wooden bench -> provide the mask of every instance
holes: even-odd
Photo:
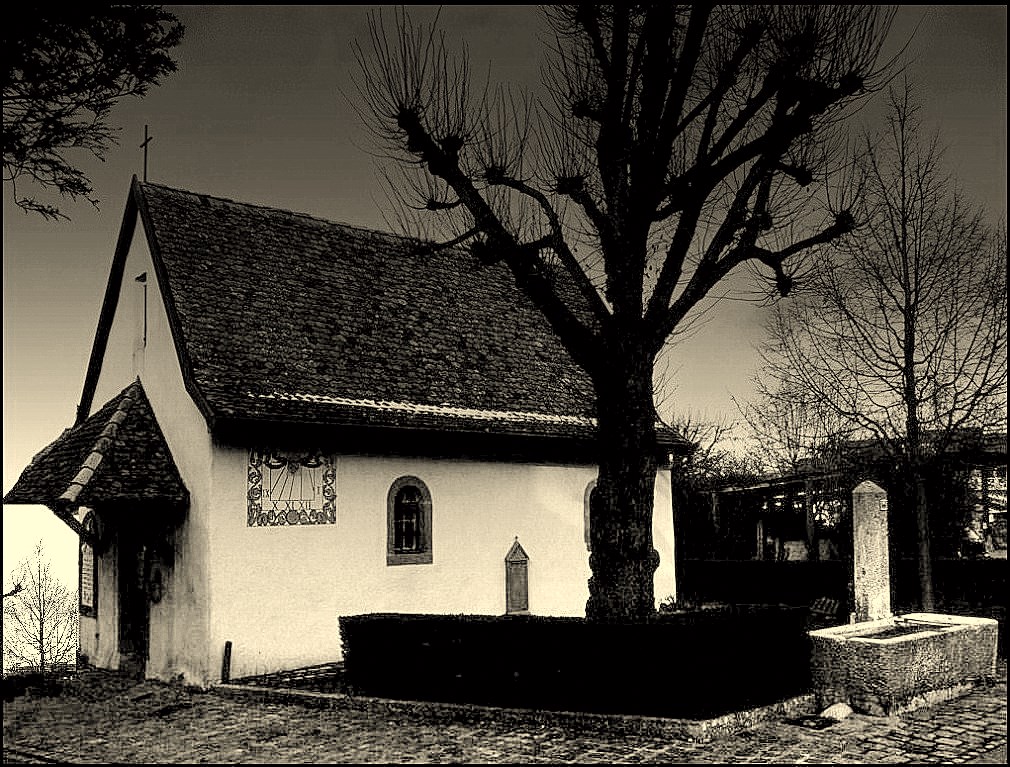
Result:
[[[809,622],[812,628],[818,628],[839,625],[841,621],[839,616],[841,608],[840,600],[827,597],[819,597],[812,602],[809,611]]]

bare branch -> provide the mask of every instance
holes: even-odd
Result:
[[[10,187],[14,202],[26,213],[36,213],[48,219],[67,219],[57,205],[19,194],[17,183],[21,179],[64,201],[82,198],[97,208],[98,202],[87,174],[75,165],[82,156],[104,161],[107,150],[117,142],[116,131],[107,121],[113,108],[122,98],[146,96],[148,89],[177,68],[169,53],[181,41],[184,30],[173,15],[157,6],[110,6],[99,9],[78,8],[53,10],[46,7],[10,19],[3,32],[6,60],[3,95],[3,179]]]

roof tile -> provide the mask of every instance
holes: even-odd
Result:
[[[145,224],[164,273],[159,274],[177,315],[177,327],[194,381],[214,416],[300,422],[401,424],[419,419],[465,429],[469,420],[452,409],[486,413],[523,413],[590,419],[595,416],[595,398],[589,376],[578,367],[504,264],[484,264],[464,248],[437,250],[429,243],[325,221],[305,215],[221,199],[146,183],[140,185]],[[402,403],[445,410],[410,411],[396,408],[363,410],[347,403],[365,401]],[[558,424],[520,418],[523,430],[556,432]],[[500,418],[500,428],[508,432],[518,419]]]
[[[57,510],[70,506],[100,504],[104,502],[157,501],[182,509],[188,502],[188,494],[139,380],[134,382],[82,423],[66,431],[35,457],[3,500],[4,503],[41,504]]]

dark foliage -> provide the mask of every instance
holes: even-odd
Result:
[[[826,597],[838,600],[840,604],[836,624],[845,623],[852,608],[852,561],[781,561],[685,559],[679,564],[678,581],[683,600],[690,603],[774,603],[797,606],[811,605],[817,598]],[[994,618],[999,622],[999,655],[1005,657],[1008,564],[1004,559],[940,559],[935,560],[935,571],[937,610],[942,613]],[[897,614],[920,611],[916,562],[913,549],[908,556],[902,557],[896,552],[891,556],[892,611]]]
[[[108,148],[116,143],[115,130],[107,121],[112,108],[124,96],[142,97],[166,75],[177,69],[169,51],[181,42],[184,29],[175,16],[158,6],[71,6],[42,4],[25,13],[11,14],[5,21],[2,35],[5,63],[3,93],[3,179],[10,184],[15,203],[26,212],[34,212],[51,219],[67,218],[55,204],[20,194],[16,185],[23,179],[66,200],[81,197],[97,207],[90,178],[66,156],[72,152],[83,152],[103,161]]]
[[[2,697],[4,702],[9,702],[18,697],[25,695],[28,689],[40,689],[44,687],[45,681],[43,675],[36,673],[26,674],[5,675],[0,683],[2,686]]]
[[[851,577],[851,564],[843,560],[823,561],[698,560],[687,558],[681,564],[678,574],[678,586],[685,599],[694,602],[745,602],[769,602],[799,606],[808,605],[821,596],[840,600],[844,604],[849,603],[848,582]]]
[[[35,669],[6,669],[0,684],[3,701],[8,702],[31,691],[33,695],[50,697],[62,694],[76,670],[71,664],[57,664],[44,674]]]
[[[938,612],[996,619],[999,625],[998,640],[998,656],[1006,658],[1007,577],[1008,564],[1006,559],[951,559],[939,558],[934,561],[933,571]],[[905,612],[915,610],[918,603],[916,560],[910,556],[892,561],[892,602],[895,612]]]

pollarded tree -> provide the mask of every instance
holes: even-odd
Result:
[[[772,341],[765,355],[765,371],[782,383],[802,390],[807,398],[841,417],[851,435],[870,439],[888,454],[902,477],[907,507],[915,509],[922,608],[932,610],[935,604],[931,571],[929,517],[924,483],[935,462],[969,429],[1006,428],[1007,362],[1007,261],[1005,231],[990,228],[980,207],[969,202],[942,166],[943,154],[936,136],[926,136],[908,85],[890,93],[887,131],[881,136],[867,136],[862,164],[859,218],[865,222],[856,236],[837,243],[833,253],[820,264],[803,295],[779,305],[771,323]]]
[[[9,660],[13,665],[31,667],[45,674],[56,664],[75,663],[78,646],[79,607],[77,599],[70,589],[55,577],[40,540],[31,555],[19,563],[11,578],[20,586],[14,593],[3,600],[3,644],[4,666]]]
[[[56,205],[18,193],[18,182],[23,179],[64,199],[84,198],[97,207],[89,177],[68,158],[70,153],[90,155],[100,160],[117,138],[107,119],[114,105],[125,96],[143,97],[150,87],[177,68],[169,53],[181,41],[184,29],[175,16],[157,6],[132,5],[68,6],[41,4],[24,13],[9,14],[2,32],[5,66],[3,90],[3,181],[10,186],[14,201],[21,209],[53,219],[66,217]]]
[[[654,613],[653,575],[658,564],[651,524],[657,454],[653,375],[657,354],[730,273],[755,264],[786,294],[796,262],[810,249],[847,234],[854,222],[844,204],[829,210],[816,183],[831,169],[831,132],[847,111],[880,83],[879,50],[894,11],[876,6],[722,6],[657,4],[626,6],[548,6],[542,11],[553,40],[540,96],[518,96],[505,89],[471,89],[467,59],[449,52],[443,35],[397,14],[395,28],[386,30],[381,14],[371,15],[370,38],[358,46],[360,111],[389,161],[386,174],[414,222],[426,215],[447,244],[469,241],[479,256],[503,260],[594,385],[597,398],[599,478],[590,513],[592,575],[586,614],[591,618],[637,618]]]

